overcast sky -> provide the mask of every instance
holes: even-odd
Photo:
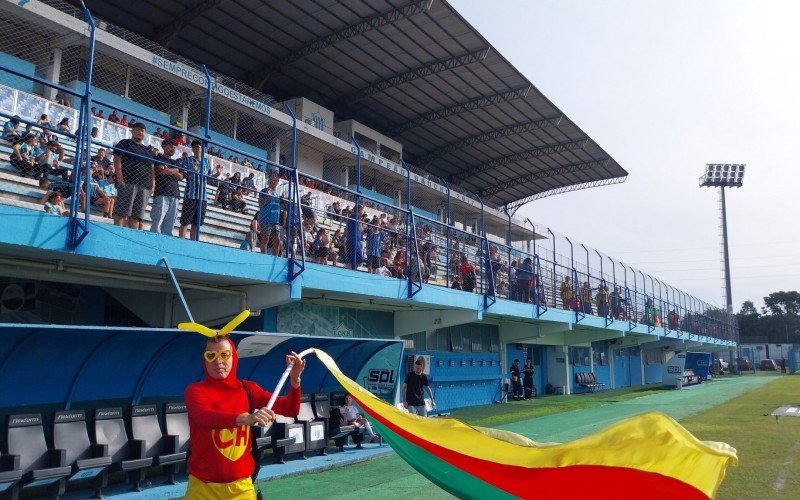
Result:
[[[630,173],[626,183],[559,195],[532,202],[517,212],[636,267],[715,305],[724,306],[717,188],[698,188],[698,180],[706,163],[747,163],[743,188],[726,191],[734,308],[737,312],[744,300],[753,300],[760,309],[763,297],[776,290],[800,290],[800,226],[798,219],[800,140],[800,2],[795,0],[581,0],[505,0],[491,3],[477,0],[451,0],[452,4],[479,32],[545,95]]]

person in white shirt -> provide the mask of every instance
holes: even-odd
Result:
[[[359,433],[366,433],[370,438],[370,442],[373,443],[378,442],[380,439],[379,435],[375,434],[372,429],[371,425],[363,416],[358,413],[357,409],[353,404],[353,398],[348,394],[345,398],[345,404],[339,408],[340,410],[345,417],[348,425],[354,425]]]

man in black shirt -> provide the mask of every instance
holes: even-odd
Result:
[[[511,389],[513,399],[519,401],[522,397],[522,384],[520,378],[521,373],[520,372],[519,359],[515,359],[510,369],[512,390]]]
[[[428,394],[430,398],[432,407],[435,409],[436,405],[427,375],[423,374],[424,368],[424,357],[418,357],[415,361],[413,371],[408,373],[406,377],[402,388],[403,402],[403,406],[411,413],[426,417],[427,411],[424,399],[423,389],[427,389]]]
[[[131,228],[138,228],[145,215],[146,208],[151,194],[155,186],[155,177],[152,157],[143,141],[145,133],[145,125],[141,123],[134,123],[131,128],[132,138],[119,141],[115,147],[114,163],[118,181],[117,187],[118,191],[117,200],[114,207],[114,224],[120,226],[127,226]]]
[[[178,202],[180,195],[179,182],[185,176],[178,166],[178,161],[172,158],[175,152],[177,144],[173,139],[166,139],[161,142],[163,152],[155,156],[155,188],[153,192],[153,203],[151,211],[151,231],[171,236],[177,217]]]

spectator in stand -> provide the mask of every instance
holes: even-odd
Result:
[[[126,226],[132,228],[139,228],[144,218],[147,205],[151,194],[155,186],[155,174],[152,156],[143,142],[146,130],[143,123],[135,123],[131,130],[133,137],[119,141],[115,147],[114,163],[117,180],[118,197],[114,207],[114,223],[119,226]]]
[[[223,175],[222,168],[222,164],[217,164],[214,171],[209,178],[207,182],[211,186],[217,187],[221,184],[219,182]]]
[[[98,184],[109,201],[108,212],[113,215],[113,209],[116,202],[117,195],[116,182],[116,176],[113,171],[113,165],[109,170],[110,173],[107,173],[98,167],[98,172],[104,173],[98,180]]]
[[[621,288],[618,286],[616,286],[610,297],[611,303],[611,307],[613,319],[624,319],[623,316],[627,316],[624,313],[624,304],[625,300],[621,292]]]
[[[153,194],[153,203],[151,211],[151,221],[150,231],[171,236],[177,218],[178,202],[180,195],[179,182],[185,177],[184,173],[180,170],[178,161],[173,159],[176,149],[176,143],[170,139],[161,142],[163,153],[159,153],[155,158],[155,174],[156,182]]]
[[[317,254],[316,262],[320,264],[327,265],[331,244],[331,238],[326,228],[320,228],[317,233],[315,242],[317,246],[316,256]]]
[[[562,301],[563,309],[568,310],[573,309],[573,300],[574,298],[572,286],[569,277],[565,277],[560,287],[560,293]]]
[[[99,110],[95,116],[100,119],[105,119],[104,112],[104,110]]]
[[[97,117],[97,110],[94,106],[90,108],[91,115],[95,117]]]
[[[12,147],[12,151],[10,157],[10,161],[11,165],[18,169],[23,177],[31,176],[34,178],[39,178],[40,174],[37,170],[35,160],[36,138],[36,134],[27,134],[15,142]]]
[[[163,130],[161,137],[164,139],[166,139],[170,138],[169,132],[165,130],[164,132]]]
[[[69,174],[68,170],[59,166],[60,164],[59,159],[63,159],[64,153],[59,144],[56,140],[50,140],[45,145],[44,149],[35,151],[36,156],[34,160],[36,165],[35,168],[42,178],[47,178],[51,175],[60,177],[64,180],[68,179]]]
[[[13,143],[18,140],[22,137],[22,133],[19,129],[20,123],[20,119],[17,115],[7,121],[3,126],[2,137],[6,140]]]
[[[668,326],[670,330],[679,330],[679,315],[674,309],[669,312],[667,317],[668,321]]]
[[[95,140],[99,137],[98,136],[99,131],[97,127],[92,127],[90,134],[92,139]]]
[[[602,284],[599,288],[595,298],[597,309],[597,315],[601,317],[607,317],[609,313],[609,296],[608,287]]]
[[[278,177],[271,174],[268,179],[266,187],[260,191],[259,202],[258,221],[260,229],[261,242],[260,243],[261,253],[266,253],[267,246],[271,243],[273,256],[280,256],[281,234],[282,232],[280,224],[281,216],[281,201],[277,189]]]
[[[461,290],[471,292],[473,292],[475,288],[477,279],[475,266],[469,261],[466,255],[462,254],[460,259],[459,272],[458,274],[461,286]]]
[[[118,115],[116,110],[112,110],[111,114],[108,117],[108,121],[112,123],[119,123],[120,119]]]
[[[176,131],[172,134],[173,138],[178,146],[184,146],[185,142],[182,133]]]
[[[516,270],[515,274],[517,290],[517,300],[526,303],[530,303],[530,298],[531,282],[533,274],[532,261],[530,257],[526,257],[521,265]]]
[[[257,244],[258,236],[259,232],[258,213],[256,213],[250,223],[250,226],[247,235],[242,243],[241,248],[248,251],[252,251],[256,248]]]
[[[55,98],[56,103],[62,106],[68,107],[72,107],[69,101],[60,94],[57,94]]]
[[[41,203],[42,201],[44,210],[47,213],[57,215],[68,215],[68,211],[64,205],[61,193],[57,191],[48,191],[40,201]]]
[[[388,277],[392,277],[393,275],[392,269],[390,267],[389,259],[383,256],[380,260],[380,266],[375,274]]]
[[[50,123],[49,118],[47,114],[42,114],[36,124],[44,129],[48,128],[52,128],[52,124]]]
[[[358,206],[359,214],[351,213],[346,222],[347,251],[345,255],[345,261],[349,269],[356,269],[363,262],[362,239],[361,225],[360,218],[366,214],[363,205]]]
[[[247,178],[245,178],[242,182],[242,186],[246,189],[248,193],[256,189],[255,182],[255,178],[254,180],[255,175],[252,171]]]
[[[246,202],[244,196],[244,188],[240,186],[233,190],[231,197],[231,209],[235,212],[240,212],[247,215]]]
[[[111,217],[111,201],[105,194],[100,187],[98,181],[98,176],[102,175],[102,170],[96,170],[90,179],[88,191],[88,198],[90,207],[94,206],[102,209],[104,217]],[[86,186],[85,182],[81,184],[80,199],[80,209],[82,212],[86,210],[86,201],[87,197]]]
[[[185,239],[187,227],[191,227],[190,232],[190,239],[199,240],[198,226],[203,223],[207,207],[207,203],[205,199],[205,184],[203,176],[211,173],[207,158],[203,157],[203,145],[200,140],[194,139],[191,144],[192,155],[183,162],[182,169],[186,176],[186,182],[182,209],[180,218],[179,237]]]
[[[57,127],[57,130],[67,132],[71,132],[71,128],[70,121],[68,117],[64,117],[59,123]]]
[[[586,314],[592,314],[592,301],[591,288],[589,282],[584,282],[580,289],[581,311]]]
[[[91,161],[97,163],[100,168],[107,170],[112,165],[112,161],[108,158],[106,148],[99,148],[96,155],[91,157]]]
[[[377,217],[374,217],[371,222],[368,232],[366,236],[367,240],[367,264],[368,272],[374,274],[380,266],[380,259],[382,248],[387,235],[377,226],[378,221]]]
[[[119,121],[119,125],[124,126],[128,126],[129,123],[127,115],[123,114],[120,120]]]

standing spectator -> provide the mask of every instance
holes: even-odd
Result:
[[[609,296],[608,287],[604,285],[601,285],[598,290],[596,297],[597,315],[601,317],[607,317],[609,313]]]
[[[621,289],[619,286],[615,286],[615,288],[610,297],[611,308],[613,319],[621,319],[620,315],[622,307],[623,300],[621,294]]]
[[[190,238],[195,240],[199,239],[198,226],[203,223],[207,207],[207,203],[205,199],[205,184],[203,176],[210,174],[210,170],[207,158],[203,158],[203,146],[200,140],[194,139],[191,144],[192,156],[187,157],[182,166],[186,179],[183,204],[180,217],[179,238],[185,238],[187,227],[191,226]],[[200,211],[198,224],[198,210]]]
[[[326,228],[319,228],[316,238],[316,244],[317,248],[316,259],[317,263],[327,265],[328,257],[331,244],[331,239]]]
[[[104,110],[99,110],[95,116],[100,119],[105,119],[104,112]]]
[[[436,405],[432,391],[429,384],[428,376],[424,373],[424,358],[420,356],[415,360],[413,371],[407,374],[402,387],[403,405],[410,413],[425,417],[427,416],[427,410],[424,399],[424,390],[427,390],[429,396],[431,401],[432,408],[436,409]]]
[[[520,264],[518,260],[513,260],[508,268],[508,272],[509,288],[511,295],[510,299],[514,301],[519,301],[520,299],[519,290],[517,284],[517,270]]]
[[[178,201],[180,194],[179,182],[185,176],[178,166],[178,162],[173,158],[177,145],[170,138],[161,142],[163,152],[155,156],[155,170],[156,182],[151,213],[151,232],[159,233],[171,236],[177,217]]]
[[[532,358],[528,357],[524,366],[522,369],[524,396],[525,399],[528,400],[532,399],[536,393],[533,385],[534,369],[532,362]]]
[[[128,117],[124,113],[119,121],[119,125],[124,126],[128,126]]]
[[[362,241],[361,224],[360,219],[365,213],[364,205],[358,205],[359,213],[350,213],[346,223],[347,250],[345,258],[348,269],[357,269],[363,261]]]
[[[114,206],[114,225],[139,228],[139,224],[144,218],[147,205],[151,194],[155,186],[155,174],[152,158],[147,147],[142,142],[145,135],[145,126],[141,123],[135,123],[131,131],[132,135],[131,139],[123,139],[115,145],[114,160],[115,171],[117,175],[117,201]]]
[[[377,225],[377,218],[373,218],[372,222],[366,236],[367,240],[367,264],[368,272],[374,274],[380,266],[380,258],[383,244],[385,240],[385,234]]]
[[[261,190],[259,197],[259,205],[258,220],[261,238],[260,245],[261,253],[266,253],[267,246],[271,243],[272,253],[275,257],[280,255],[281,237],[280,219],[281,215],[281,201],[277,191],[278,178],[274,175],[270,175],[267,182],[267,187]]]
[[[532,261],[530,257],[526,257],[521,265],[516,270],[515,274],[517,290],[517,300],[526,303],[530,302],[530,295],[532,275],[533,275]]]
[[[588,281],[583,283],[582,287],[580,289],[581,309],[583,313],[588,314],[592,314],[592,303],[591,288]]]
[[[673,308],[668,314],[667,318],[668,324],[669,329],[674,330],[678,330],[679,326],[679,315]]]
[[[565,277],[560,287],[560,293],[562,301],[563,309],[568,310],[573,309],[573,302],[574,298],[572,286],[569,277]]]
[[[120,119],[118,115],[116,110],[112,110],[112,111],[108,118],[108,121],[112,123],[119,123]]]
[[[514,360],[510,368],[511,382],[511,396],[515,401],[519,401],[522,397],[523,394],[521,378],[521,372],[519,364],[519,359],[514,359]]]
[[[475,266],[468,260],[467,256],[462,254],[460,260],[459,271],[458,273],[461,286],[461,290],[471,292],[473,292],[475,288],[477,279]]]

